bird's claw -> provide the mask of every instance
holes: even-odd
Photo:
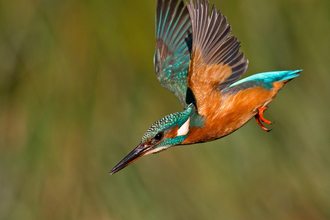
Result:
[[[267,120],[263,117],[263,113],[267,108],[267,106],[262,106],[264,107],[260,107],[258,110],[258,112],[255,116],[257,122],[261,127],[264,131],[270,132],[271,130],[265,127],[261,122],[261,121],[266,123],[267,124],[271,124],[275,123]]]

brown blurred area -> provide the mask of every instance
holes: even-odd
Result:
[[[61,219],[190,219],[330,219],[330,137],[329,133],[330,83],[330,2],[326,0],[278,0],[272,1],[250,0],[211,0],[227,17],[251,65],[244,76],[267,71],[303,69],[301,76],[287,84],[270,105],[264,117],[275,122],[270,133],[264,132],[254,120],[228,137],[210,143],[174,148],[159,154],[143,157],[112,177],[107,173],[139,143],[142,135],[152,123],[167,114],[181,110],[180,104],[170,92],[162,88],[155,77],[153,63],[154,41],[154,22],[156,1],[110,0],[70,0],[66,1],[24,0],[0,1],[0,219],[16,220]]]

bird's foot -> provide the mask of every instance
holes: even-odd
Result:
[[[260,107],[258,110],[260,111],[258,113],[260,120],[268,124],[272,124],[275,123],[267,120],[263,117],[263,112],[269,107],[265,106],[264,107]]]
[[[275,123],[267,120],[263,117],[263,113],[267,108],[265,105],[264,107],[260,107],[258,110],[257,116],[256,114],[255,116],[256,120],[259,125],[260,125],[262,129],[268,132],[271,131],[262,124],[261,121],[266,123],[269,124]]]

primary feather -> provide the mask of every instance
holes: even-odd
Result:
[[[187,8],[183,1],[173,0],[171,2],[166,0],[165,1],[159,0],[157,1],[156,20],[156,46],[154,58],[154,64],[157,77],[161,85],[172,92],[179,100],[182,106],[185,108],[193,101],[193,98],[189,92],[187,85],[187,77],[189,66],[192,41],[192,34],[191,22]]]

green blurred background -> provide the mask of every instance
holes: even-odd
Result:
[[[304,69],[301,76],[289,83],[270,105],[265,117],[277,123],[267,127],[275,129],[269,133],[263,131],[254,120],[233,134],[215,142],[171,149],[160,154],[144,157],[113,176],[107,174],[119,161],[137,145],[146,129],[155,121],[167,114],[181,110],[180,104],[172,94],[160,86],[154,74],[153,57],[155,43],[154,36],[154,21],[156,1],[112,0],[13,0],[9,1],[3,0],[0,4],[0,219],[36,220],[41,219],[190,219],[330,219],[330,138],[329,129],[330,61],[330,0],[211,0],[227,17],[250,62],[250,67],[245,76],[264,71]]]

